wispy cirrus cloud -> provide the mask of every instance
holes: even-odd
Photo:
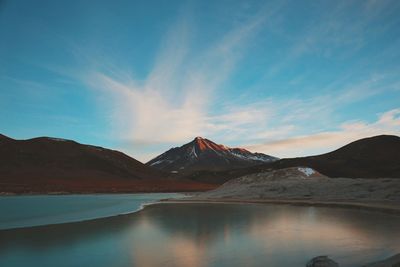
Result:
[[[173,1],[165,5],[144,4],[135,0],[118,5],[102,0],[94,6],[89,3],[82,3],[78,6],[59,3],[50,4],[44,9],[36,9],[32,0],[23,5],[6,5],[0,31],[6,42],[0,42],[0,57],[6,64],[0,67],[2,125],[17,134],[21,132],[29,136],[50,134],[122,150],[136,158],[144,160],[200,135],[230,146],[247,146],[264,153],[290,156],[328,150],[334,144],[342,145],[344,141],[373,134],[396,132],[398,115],[388,112],[399,108],[398,100],[400,89],[399,16],[400,2],[395,0],[313,1],[271,1],[228,3],[224,1]],[[386,118],[376,119],[377,114],[385,114]]]
[[[370,40],[370,35],[379,35],[387,31],[390,25],[377,24],[375,20],[391,12],[399,5],[397,1],[379,1],[371,0],[369,1],[351,1],[325,2],[326,7],[322,11],[323,20],[319,17],[313,17],[308,20],[308,24],[295,34],[291,34],[287,33],[285,28],[278,27],[277,31],[289,41],[290,45],[283,57],[275,64],[267,69],[264,75],[264,80],[270,78],[285,70],[296,62],[307,56],[313,55],[325,58],[338,58],[343,59],[351,57],[367,45]],[[348,9],[356,8],[358,11],[356,19],[348,15]],[[380,52],[375,60],[380,59]],[[361,67],[366,62],[360,62]]]
[[[385,134],[394,135],[400,135],[400,109],[394,109],[381,114],[376,121],[370,123],[362,121],[346,122],[340,125],[337,130],[329,131],[324,131],[313,134],[280,139],[269,142],[258,144],[248,145],[247,148],[252,150],[261,151],[267,151],[272,154],[281,157],[291,157],[308,155],[328,152],[358,139],[370,136]]]
[[[385,113],[376,123],[356,122],[344,122],[337,127],[337,123],[332,120],[338,108],[358,102],[386,91],[397,89],[396,84],[386,82],[387,75],[374,75],[370,79],[357,83],[352,83],[343,88],[333,90],[328,94],[316,95],[310,98],[286,98],[282,99],[266,98],[249,104],[225,103],[222,109],[213,114],[208,111],[208,107],[215,101],[212,94],[217,87],[202,80],[197,84],[199,91],[192,87],[183,87],[175,96],[169,91],[156,90],[145,82],[130,80],[122,81],[99,72],[94,72],[88,79],[92,87],[98,88],[108,96],[107,101],[112,104],[112,115],[110,119],[115,126],[115,136],[125,141],[124,147],[130,147],[133,155],[138,155],[140,159],[147,160],[161,152],[160,151],[145,153],[136,151],[162,144],[180,144],[189,140],[195,136],[201,135],[215,139],[219,142],[242,146],[254,151],[262,152],[281,157],[306,155],[312,153],[326,152],[356,139],[383,133],[400,135],[398,109]],[[329,128],[337,128],[336,130],[320,132],[320,129]],[[172,87],[159,87],[164,89]]]
[[[303,155],[311,151],[324,151],[344,141],[367,136],[373,132],[380,133],[389,130],[383,123],[370,124],[361,121],[363,131],[348,130],[355,124],[335,118],[338,109],[397,88],[397,79],[391,79],[396,73],[377,72],[364,74],[363,79],[353,79],[352,73],[339,77],[333,82],[316,89],[314,96],[286,95],[282,97],[264,96],[247,104],[229,99],[217,99],[218,92],[232,77],[255,36],[265,32],[267,22],[279,18],[279,6],[272,8],[266,8],[237,25],[201,50],[194,50],[191,21],[186,17],[180,20],[167,32],[161,44],[153,65],[146,78],[138,79],[126,69],[111,64],[98,58],[91,60],[83,75],[85,82],[99,94],[103,105],[111,111],[109,121],[112,127],[112,136],[119,140],[123,140],[124,147],[130,146],[129,152],[136,157],[146,160],[161,152],[159,144],[175,145],[190,140],[195,136],[202,135],[230,145],[246,146],[251,149],[279,156]],[[346,18],[342,13],[348,4],[344,2],[334,9],[324,23],[314,24],[298,37],[302,42],[293,42],[286,56],[269,69],[266,76],[258,81],[257,86],[265,87],[265,83],[272,76],[282,71],[299,58],[314,52],[329,55],[330,51],[319,51],[327,42],[334,43],[329,48],[338,50],[356,44],[363,45],[363,36],[366,25],[374,19],[373,12],[360,21],[350,27],[346,26],[346,20],[339,20],[339,24],[335,23],[335,17]],[[152,152],[142,147],[157,147]],[[364,131],[372,127],[374,131]],[[242,88],[251,92],[251,88]],[[308,79],[307,74],[302,80]],[[314,75],[310,70],[308,75]],[[323,131],[319,129],[331,129]]]
[[[203,51],[191,51],[190,22],[184,19],[175,24],[166,35],[160,49],[153,68],[145,80],[139,80],[112,72],[96,69],[89,72],[85,78],[86,83],[100,92],[108,95],[107,99],[113,114],[111,118],[116,134],[119,138],[139,143],[181,142],[198,135],[206,135],[224,128],[229,128],[253,119],[252,111],[240,110],[230,114],[213,116],[209,114],[209,107],[215,100],[215,93],[220,85],[226,81],[232,73],[251,39],[261,28],[266,19],[275,12],[275,9],[268,9],[250,17],[247,21],[229,31],[213,44]]]

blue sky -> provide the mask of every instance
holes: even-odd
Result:
[[[0,132],[18,139],[40,136],[54,136],[121,150],[143,162],[171,147],[183,144],[199,135],[229,146],[239,146],[280,157],[299,156],[326,152],[359,138],[381,134],[400,134],[400,2],[384,0],[354,1],[98,1],[4,1],[0,2]]]

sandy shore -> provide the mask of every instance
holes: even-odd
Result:
[[[353,208],[378,211],[395,214],[400,214],[400,179],[396,179],[384,178],[380,179],[346,178],[338,178],[332,179],[320,174],[313,169],[300,167],[290,168],[253,174],[240,177],[229,181],[215,189],[197,194],[194,194],[190,197],[176,201],[181,203],[186,202],[229,203],[255,203],[321,206]]]

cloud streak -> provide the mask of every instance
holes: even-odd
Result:
[[[85,78],[86,83],[107,96],[108,103],[112,112],[112,120],[114,132],[119,138],[139,143],[154,142],[181,142],[194,136],[208,134],[223,128],[235,126],[238,119],[249,120],[252,115],[247,110],[237,111],[229,115],[213,116],[208,115],[209,106],[214,101],[213,97],[219,86],[228,79],[241,57],[241,53],[246,47],[247,43],[260,28],[267,17],[265,13],[260,13],[224,35],[206,51],[190,51],[190,24],[187,20],[179,21],[167,34],[158,54],[153,68],[144,81],[135,80],[129,77],[99,70],[91,71]],[[226,126],[219,126],[221,121],[225,121]]]
[[[302,156],[328,152],[358,139],[376,135],[386,134],[393,135],[400,135],[400,109],[393,109],[382,114],[375,122],[369,123],[361,121],[351,122],[347,122],[340,125],[339,129],[332,131],[326,131],[308,135],[292,137],[293,138],[282,139],[265,143],[249,145],[246,147],[251,150],[262,151],[267,151],[272,154],[281,157],[287,157]]]
[[[161,152],[159,144],[177,145],[187,141],[198,135],[205,136],[228,145],[246,146],[251,150],[262,152],[282,157],[324,152],[359,138],[375,134],[387,133],[398,134],[398,109],[386,113],[375,123],[359,122],[344,122],[337,127],[338,119],[334,117],[339,109],[392,90],[398,90],[397,78],[393,79],[398,73],[368,73],[359,81],[353,79],[350,73],[321,88],[316,89],[313,96],[288,95],[281,97],[265,96],[248,104],[218,98],[218,92],[232,77],[255,36],[264,33],[269,21],[278,20],[280,6],[262,8],[258,14],[252,16],[223,35],[200,51],[194,51],[191,20],[184,15],[166,34],[161,44],[153,65],[147,76],[142,79],[133,78],[129,70],[117,68],[108,62],[101,63],[101,59],[90,60],[91,64],[86,70],[83,81],[97,92],[102,105],[110,110],[111,135],[122,142],[126,146],[134,148],[129,151],[133,156],[146,160]],[[348,5],[344,2],[332,11],[324,24],[314,24],[298,37],[301,41],[288,47],[287,56],[282,58],[254,86],[266,88],[264,84],[272,76],[283,71],[286,67],[303,56],[314,53],[328,55],[329,51],[318,51],[319,47],[324,47],[328,41],[342,53],[342,49],[359,43],[355,50],[363,45],[363,31],[376,15],[370,8],[366,8],[365,18],[351,27],[347,26],[345,19],[339,20],[339,24],[335,24],[336,17],[345,18],[344,11]],[[150,152],[143,147],[158,147]],[[388,122],[384,123],[384,118],[388,118]]]

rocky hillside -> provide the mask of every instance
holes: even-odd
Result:
[[[325,176],[310,168],[304,167],[293,167],[284,169],[270,171],[247,175],[228,181],[216,189],[199,194],[199,198],[226,199],[272,199],[276,200],[283,199],[337,200],[363,200],[386,201],[400,201],[400,179],[365,179],[359,178],[355,179],[345,178],[340,178],[332,179]]]
[[[199,171],[188,174],[185,177],[189,179],[211,183],[221,184],[229,180],[242,176],[250,174],[298,166],[306,166],[314,169],[323,174],[332,178],[340,177],[355,178],[400,178],[400,137],[388,135],[381,135],[373,137],[361,139],[346,145],[334,151],[324,154],[313,156],[294,158],[287,158],[254,166],[238,169],[234,169],[222,171]]]
[[[200,137],[196,137],[194,140],[180,147],[173,148],[146,163],[147,165],[160,170],[175,173],[188,173],[201,170],[216,171],[241,168],[251,166],[258,165],[263,163],[276,161],[277,158],[260,153],[253,153],[241,148],[232,148],[222,145],[217,144],[207,139]]]

